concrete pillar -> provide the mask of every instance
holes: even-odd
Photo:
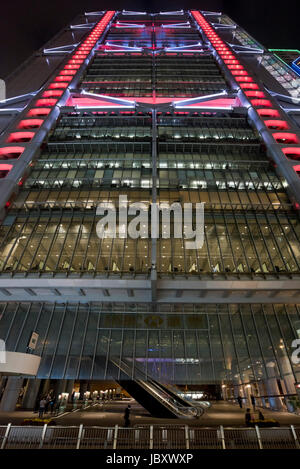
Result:
[[[58,397],[61,393],[65,392],[67,381],[68,380],[58,380],[55,387],[55,395],[58,400]]]
[[[275,366],[276,366],[275,362],[269,362],[267,364],[268,376],[269,376],[266,381],[266,384],[268,396],[275,396],[280,394],[280,393],[277,382],[275,370]],[[274,410],[282,410],[283,408],[281,400],[279,397],[270,397],[268,398],[270,405],[270,407]]]
[[[67,380],[65,391],[66,392],[69,394],[69,398],[68,399],[70,403],[72,395],[73,392],[75,380]]]
[[[295,386],[298,397],[299,401],[300,399],[300,383],[297,383]]]
[[[23,400],[22,405],[23,409],[35,409],[36,402],[39,396],[38,395],[41,383],[41,381],[42,380],[33,378],[28,380],[28,382]]]
[[[0,411],[5,412],[9,412],[14,411],[17,403],[18,398],[23,382],[23,378],[12,376],[10,376],[7,381],[7,383],[1,400],[0,407]]]
[[[286,356],[282,357],[280,357],[279,360],[281,366],[282,372],[283,377],[284,375],[284,382],[286,389],[286,393],[288,394],[292,394],[294,393],[295,385],[294,387],[295,380],[289,358]]]
[[[0,401],[1,403],[1,399],[3,395],[6,383],[7,377],[0,375]]]
[[[42,386],[41,394],[45,396],[47,395],[50,389],[50,379],[45,379],[43,383],[43,388]]]
[[[259,380],[258,382],[259,396],[265,396],[266,394],[266,392],[265,387],[263,381]],[[266,408],[265,397],[261,397],[260,400],[260,405],[264,408]]]
[[[79,389],[80,394],[80,398],[81,400],[84,399],[84,394],[88,389],[88,381],[80,381],[80,391]]]

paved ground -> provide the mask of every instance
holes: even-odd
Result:
[[[131,417],[131,426],[142,424],[186,424],[198,426],[216,426],[220,425],[229,426],[244,426],[244,421],[245,409],[241,409],[236,405],[230,404],[226,402],[216,402],[205,413],[200,419],[160,419],[151,417],[149,413],[139,405],[133,399],[130,403],[132,408]],[[129,401],[117,401],[108,403],[103,406],[97,405],[82,411],[70,412],[56,418],[57,424],[64,425],[80,425],[78,424],[103,426],[124,425],[123,413]],[[284,412],[278,412],[262,410],[265,418],[272,418],[278,420],[281,426],[293,424],[300,427],[300,416]],[[38,416],[32,412],[18,411],[9,413],[0,413],[0,426],[10,422],[14,424],[20,424],[24,418],[30,418]]]

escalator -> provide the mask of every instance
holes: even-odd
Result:
[[[139,377],[134,379],[128,379],[131,377],[132,369],[124,360],[122,361],[110,359],[110,364],[117,368],[120,375],[120,377],[117,381],[130,395],[155,417],[162,418],[196,418],[201,416],[203,412],[203,409],[194,406],[189,402],[179,396],[169,388],[146,376],[141,370],[135,369],[135,374]]]

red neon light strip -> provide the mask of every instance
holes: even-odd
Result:
[[[70,83],[102,35],[115,13],[116,12],[112,10],[106,12],[100,21],[96,25],[81,45],[77,48],[68,61],[53,80],[43,92],[40,97],[36,100],[33,106],[27,112],[25,119],[18,123],[16,128],[17,132],[11,132],[8,137],[7,142],[12,143],[30,142],[34,137],[36,131],[43,125],[44,120],[58,103]],[[26,147],[18,147],[11,146],[0,148],[0,159],[18,158],[24,151]],[[4,167],[9,171],[12,165],[0,165],[0,171]],[[23,129],[35,129],[30,132],[18,131]]]
[[[260,88],[259,83],[258,85],[239,62],[237,57],[233,50],[224,42],[204,16],[199,11],[193,10],[191,12],[194,18],[211,43],[217,53],[224,63],[228,70],[239,85],[241,90],[247,98],[255,98],[250,100],[252,106],[257,107],[256,111],[268,128],[273,130],[272,127],[277,125],[272,133],[273,137],[276,143],[292,144],[299,143],[297,135],[286,132],[276,132],[276,130],[285,130],[289,128],[288,122],[281,116],[278,110],[274,109],[271,101],[266,99],[265,90]],[[290,156],[291,159],[300,159],[300,147],[281,148],[283,153],[286,157]],[[270,117],[275,118],[281,118],[276,121],[268,120],[264,120],[264,118],[269,119]]]

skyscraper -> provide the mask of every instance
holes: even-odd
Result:
[[[183,11],[153,13],[108,11],[85,13],[54,38],[6,80],[8,97],[0,106],[1,139],[0,144],[0,205],[2,220],[0,231],[0,336],[8,352],[41,357],[35,378],[6,378],[8,371],[19,375],[14,369],[2,371],[5,397],[0,408],[13,409],[21,386],[26,385],[24,405],[30,407],[39,393],[54,386],[57,393],[73,391],[75,381],[85,391],[90,381],[116,380],[135,395],[136,380],[146,383],[185,385],[194,390],[209,384],[227,399],[255,395],[259,403],[272,408],[293,410],[300,374],[294,339],[300,339],[300,254],[299,250],[300,160],[300,78],[288,59],[266,49],[223,12]],[[187,239],[169,235],[162,216],[159,220],[159,237],[151,237],[151,205],[194,204],[204,202],[203,246],[188,250]],[[119,237],[108,227],[103,237],[98,237],[99,204],[120,209],[125,197],[142,215],[137,239],[123,234],[133,218],[133,211],[124,222],[117,218]],[[175,213],[175,224],[185,224]]]

